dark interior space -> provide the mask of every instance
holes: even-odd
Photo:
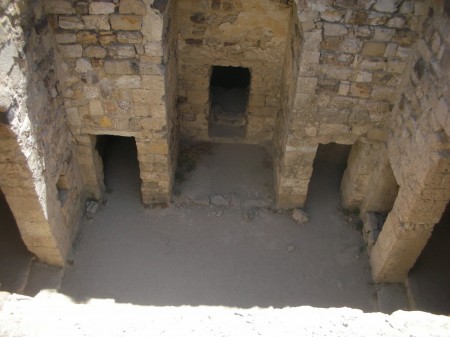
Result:
[[[104,182],[107,193],[114,193],[126,189],[127,193],[126,197],[140,198],[140,187],[141,183],[139,173],[139,163],[137,157],[137,151],[135,139],[132,137],[125,137],[109,135],[99,135],[97,138],[97,143],[96,147],[98,152],[102,158],[104,170]]]
[[[3,193],[0,189],[0,291],[16,292],[20,292],[25,285],[29,263],[31,262],[32,255],[27,249],[21,238],[16,222]]]
[[[411,270],[408,279],[408,285],[414,302],[418,310],[439,314],[450,315],[450,216],[450,205],[449,203],[439,223],[435,225],[432,235],[425,248],[422,252],[415,265]]]
[[[339,187],[332,186],[323,182],[319,177],[328,176],[339,186],[342,179],[342,177],[347,165],[347,161],[351,150],[351,145],[346,145],[334,143],[329,143],[327,144],[319,144],[313,164],[313,171],[308,190],[308,195],[305,206],[307,210],[309,208],[315,203],[320,203],[325,199],[330,201],[326,204],[330,205],[335,204],[334,208],[341,208]],[[314,191],[319,191],[319,193],[314,193]]]
[[[212,72],[210,86],[211,104],[209,122],[209,134],[211,137],[234,138],[241,138],[245,137],[246,117],[246,110],[247,108],[251,76],[248,68],[234,67],[214,66]]]

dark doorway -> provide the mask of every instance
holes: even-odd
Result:
[[[32,255],[27,249],[23,242],[15,220],[3,193],[0,189],[0,291],[17,292],[21,291],[25,285],[27,278],[28,267],[32,257]]]
[[[137,151],[135,139],[132,137],[126,137],[107,135],[97,136],[96,148],[103,161],[104,173],[104,182],[107,193],[120,193],[126,198],[140,199],[140,186],[141,184],[139,168],[139,163],[137,157]]]
[[[449,203],[439,223],[435,225],[432,235],[426,246],[422,252],[415,265],[411,270],[408,279],[408,286],[415,304],[418,310],[425,311],[437,314],[442,314],[446,315],[450,314],[450,237],[450,205]]]
[[[235,67],[213,66],[210,85],[211,105],[209,119],[209,136],[223,138],[244,138],[246,130],[246,115],[249,93],[251,75],[248,68]]]
[[[322,213],[323,208],[316,206],[321,204],[330,206],[330,211],[336,211],[336,208],[341,208],[340,199],[340,184],[345,170],[347,166],[347,162],[351,149],[351,145],[345,145],[333,143],[327,144],[319,144],[313,164],[313,171],[308,190],[308,196],[306,202],[306,208],[314,212],[317,210]]]

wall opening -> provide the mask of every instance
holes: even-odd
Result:
[[[448,203],[445,211],[439,223],[435,225],[432,235],[430,239],[410,272],[407,280],[408,288],[412,299],[417,310],[426,311],[431,313],[448,315],[450,312],[450,247],[450,203]]]
[[[2,191],[0,189],[0,275],[0,291],[19,292],[25,284],[29,262],[33,255],[28,251],[23,241],[14,217],[10,209],[6,199]]]
[[[134,137],[125,137],[109,135],[97,135],[96,148],[103,162],[103,171],[105,188],[107,193],[120,193],[126,198],[131,197],[140,199],[140,187],[141,183],[139,169],[139,164],[137,156],[137,149]]]
[[[250,69],[239,67],[213,66],[212,71],[210,85],[210,101],[211,103],[209,117],[209,136],[223,138],[245,138],[247,119],[246,117],[251,78]]]
[[[347,165],[347,161],[351,150],[351,145],[346,145],[334,143],[329,143],[327,144],[319,144],[313,164],[313,170],[308,190],[308,194],[305,207],[308,209],[313,208],[320,209],[322,204],[334,205],[334,210],[337,207],[341,207],[340,188],[342,177]]]

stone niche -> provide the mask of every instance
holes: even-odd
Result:
[[[291,7],[279,1],[261,0],[200,1],[190,0],[178,0],[177,5],[179,74],[178,89],[178,101],[181,118],[181,136],[197,140],[220,140],[231,134],[215,132],[218,122],[223,122],[220,127],[225,128],[234,125],[231,135],[226,141],[237,141],[243,143],[270,143],[273,137],[276,117],[279,109],[282,83],[282,73],[288,32]],[[241,114],[228,118],[216,110],[217,90],[224,92],[213,85],[218,72],[228,70],[230,75],[234,73],[243,80],[249,75],[248,87],[243,83],[244,90],[239,90],[240,85],[226,89],[228,94],[234,90],[246,106]]]

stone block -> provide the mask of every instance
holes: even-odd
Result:
[[[82,57],[83,49],[81,45],[79,44],[70,44],[66,45],[63,45],[59,46],[59,50],[60,50],[62,56],[66,58],[77,58]]]
[[[141,32],[131,31],[122,31],[117,33],[117,41],[120,43],[138,44],[142,43],[143,39],[142,34]]]
[[[104,111],[101,102],[98,100],[91,100],[89,103],[89,107],[91,115],[96,116],[103,115],[104,113]]]
[[[109,14],[114,13],[115,9],[115,4],[110,2],[93,2],[89,4],[89,13],[93,15]]]
[[[89,30],[101,30],[105,31],[110,30],[110,26],[108,16],[106,15],[88,15],[82,17],[84,24],[85,28]]]
[[[106,56],[106,49],[101,46],[96,45],[94,46],[87,46],[89,47],[85,48],[84,53],[85,56],[91,58],[105,58]]]
[[[385,52],[386,47],[386,43],[374,42],[366,42],[363,47],[362,54],[366,56],[383,56]]]
[[[381,12],[394,13],[398,8],[402,1],[398,0],[377,0],[373,7],[374,10]]]
[[[98,42],[97,35],[94,33],[87,31],[80,31],[76,33],[77,38],[77,42],[81,43],[84,45],[96,44]]]
[[[309,217],[307,213],[300,209],[297,208],[292,211],[292,217],[297,223],[301,224],[308,223],[309,221]]]
[[[448,125],[447,121],[450,120],[449,114],[450,114],[449,106],[445,99],[441,98],[438,103],[437,107],[434,111],[435,118],[436,118],[443,129]]]
[[[142,17],[137,15],[122,15],[118,14],[120,15],[111,15],[110,18],[111,25],[112,29],[117,30],[133,31],[140,30],[142,25]]]
[[[102,46],[107,46],[111,44],[112,43],[116,42],[117,38],[115,34],[111,32],[104,31],[99,33],[98,38],[99,41]]]
[[[92,71],[92,67],[91,62],[87,59],[83,58],[79,58],[78,60],[77,58],[75,70],[80,73],[86,73],[90,71]]]
[[[114,44],[115,45],[110,45],[108,48],[108,52],[109,56],[116,58],[131,58],[135,56],[136,52],[134,45],[130,45]]]
[[[60,16],[58,21],[59,25],[60,28],[70,30],[80,30],[84,29],[84,25],[80,18],[73,16]]]
[[[104,66],[105,64],[105,70],[107,74],[114,74],[121,75],[134,74],[134,69],[132,64],[130,60],[106,60]]]
[[[153,56],[162,56],[163,54],[163,50],[162,41],[153,41],[155,42],[150,42],[145,44],[144,48],[145,52],[146,55]]]
[[[159,90],[164,90],[164,78],[163,76],[149,75],[142,75],[142,81],[141,83],[142,89]]]
[[[348,30],[345,26],[345,25],[330,23],[324,23],[324,35],[327,36],[343,36],[348,34]]]
[[[145,14],[145,4],[140,0],[121,0],[120,2],[119,9],[119,13],[122,14],[136,14],[141,15]]]
[[[373,40],[381,42],[387,42],[391,41],[395,34],[395,29],[388,28],[382,27],[375,27],[375,32],[373,38]]]

